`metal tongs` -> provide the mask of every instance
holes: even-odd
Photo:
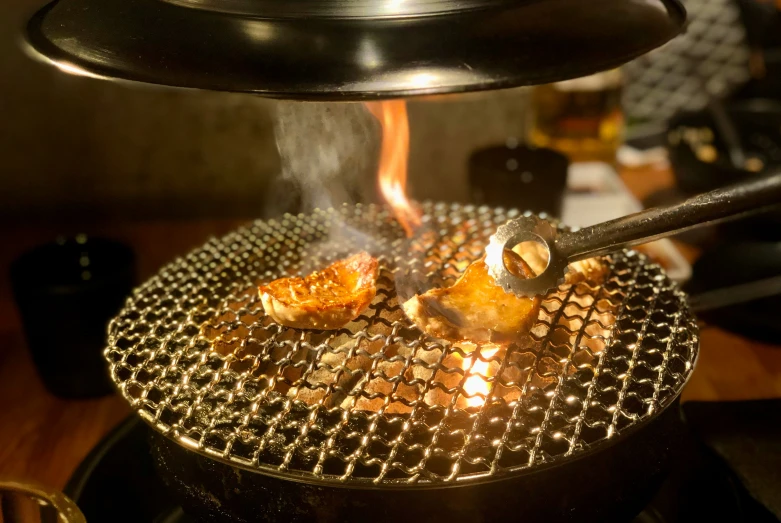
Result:
[[[568,265],[573,262],[618,251],[628,247],[649,242],[688,230],[706,224],[723,221],[762,211],[772,206],[781,204],[781,172],[692,197],[676,205],[653,208],[602,223],[569,232],[561,230],[551,222],[534,216],[525,216],[508,221],[499,227],[486,248],[486,262],[495,281],[507,291],[519,296],[531,296],[542,295],[559,286],[563,281]],[[543,245],[548,251],[548,264],[546,269],[535,278],[523,279],[513,274],[505,265],[503,259],[504,250],[526,241],[534,241]]]

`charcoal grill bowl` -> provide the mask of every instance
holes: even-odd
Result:
[[[629,521],[648,504],[677,460],[681,459],[681,443],[684,431],[677,399],[654,418],[594,447],[573,460],[495,481],[442,488],[396,489],[361,489],[315,485],[272,477],[226,464],[195,453],[156,432],[151,432],[151,449],[158,474],[186,513],[198,521],[218,523],[258,522],[279,523],[349,523],[356,522],[397,523],[401,521],[418,521],[430,523],[493,523],[501,521],[521,521],[525,523],[604,523]]]
[[[697,329],[681,290],[658,267],[631,250],[605,258],[604,284],[564,286],[543,299],[535,342],[517,347],[511,353],[534,357],[522,387],[515,381],[521,400],[506,402],[500,382],[490,390],[503,396],[466,412],[454,402],[468,394],[462,380],[450,393],[451,409],[442,409],[441,400],[425,400],[426,389],[444,386],[434,375],[420,377],[413,423],[387,427],[371,422],[360,403],[375,372],[359,371],[363,379],[352,386],[329,385],[330,393],[346,395],[333,408],[289,398],[271,387],[262,360],[284,357],[276,364],[281,369],[300,348],[308,352],[307,374],[289,386],[303,387],[314,366],[346,345],[314,332],[281,330],[257,305],[256,281],[323,265],[319,256],[343,257],[333,243],[322,244],[333,229],[372,232],[382,259],[376,301],[348,328],[340,331],[352,353],[369,337],[384,344],[372,361],[389,363],[406,346],[408,364],[420,365],[428,352],[442,346],[443,356],[464,348],[446,346],[421,333],[400,313],[395,270],[408,270],[435,286],[449,285],[468,261],[480,256],[489,234],[519,211],[423,202],[424,230],[410,245],[387,209],[375,206],[351,206],[252,224],[179,258],[136,291],[110,327],[106,354],[116,385],[140,416],[156,430],[156,462],[186,506],[196,505],[213,520],[257,520],[261,509],[272,518],[361,520],[371,507],[382,507],[371,519],[396,519],[412,506],[423,519],[444,521],[507,510],[533,518],[577,514],[580,519],[601,521],[641,508],[649,487],[666,469],[674,453],[675,402],[696,361]],[[240,496],[243,486],[260,497]],[[376,412],[376,421],[397,414]],[[387,391],[384,395],[386,403],[399,401]],[[510,355],[500,365],[517,365]],[[541,363],[559,357],[552,368]],[[445,369],[442,358],[432,369]]]

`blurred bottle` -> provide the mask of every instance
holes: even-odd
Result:
[[[612,70],[590,76],[562,82],[534,87],[532,98],[532,121],[530,127],[529,143],[537,147],[546,147],[564,153],[572,162],[597,161],[615,163],[617,149],[623,143],[624,118],[621,106],[622,78],[620,70]]]

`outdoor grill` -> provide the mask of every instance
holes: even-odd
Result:
[[[259,495],[265,500],[251,518],[272,521],[344,521],[372,509],[372,521],[391,520],[408,511],[421,520],[459,521],[473,513],[487,518],[497,510],[520,516],[533,505],[553,519],[563,510],[584,521],[605,516],[604,508],[627,500],[610,485],[639,484],[662,469],[672,454],[646,451],[640,440],[670,437],[678,417],[673,406],[692,370],[698,351],[697,327],[683,294],[658,265],[632,250],[604,257],[605,281],[564,285],[544,297],[539,316],[527,339],[504,348],[488,344],[451,343],[426,336],[404,314],[399,304],[414,293],[452,284],[468,264],[479,258],[497,226],[518,215],[518,211],[452,204],[424,203],[422,230],[409,239],[386,207],[358,205],[253,223],[179,258],[134,292],[109,329],[108,359],[112,378],[124,397],[157,434],[156,455],[163,474],[182,499],[208,521],[244,520]],[[346,327],[333,331],[307,331],[279,326],[263,313],[256,285],[281,277],[307,273],[360,250],[367,250],[381,261],[377,295],[368,309]],[[537,493],[517,491],[520,481],[543,488],[572,487],[573,492]],[[634,478],[608,473],[606,467],[631,466],[643,472]],[[497,502],[495,497],[510,487],[513,494]],[[419,499],[429,508],[404,504]]]

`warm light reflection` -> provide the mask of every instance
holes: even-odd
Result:
[[[413,88],[419,89],[429,87],[438,83],[438,78],[436,74],[432,72],[423,72],[421,73],[417,73],[411,76],[409,82]]]
[[[485,401],[485,397],[488,393],[490,389],[490,385],[484,378],[490,377],[489,372],[490,362],[484,361],[493,357],[497,353],[498,349],[486,349],[484,348],[480,351],[481,359],[476,356],[464,360],[464,368],[467,370],[474,359],[474,363],[469,371],[469,375],[464,384],[464,391],[472,397],[466,397],[468,407],[480,407]],[[482,396],[475,395],[480,393]]]
[[[381,4],[383,11],[384,15],[398,15],[404,13],[404,5],[406,2],[406,0],[389,0]]]
[[[407,168],[409,149],[409,128],[406,103],[403,99],[379,102],[370,102],[365,105],[381,124],[383,132],[378,173],[378,180],[381,193],[409,237],[413,235],[416,228],[421,224],[420,213],[411,203],[406,194]]]
[[[241,25],[244,33],[251,41],[260,43],[272,41],[279,36],[277,24],[264,20],[253,19],[242,22]]]
[[[51,63],[63,72],[73,75],[86,77],[98,79],[102,79],[103,77],[87,71],[80,67],[70,63],[66,62],[51,61]]]
[[[367,37],[361,40],[358,50],[358,59],[363,66],[370,69],[375,69],[379,67],[383,64],[382,56],[380,50],[377,45],[372,39]]]

